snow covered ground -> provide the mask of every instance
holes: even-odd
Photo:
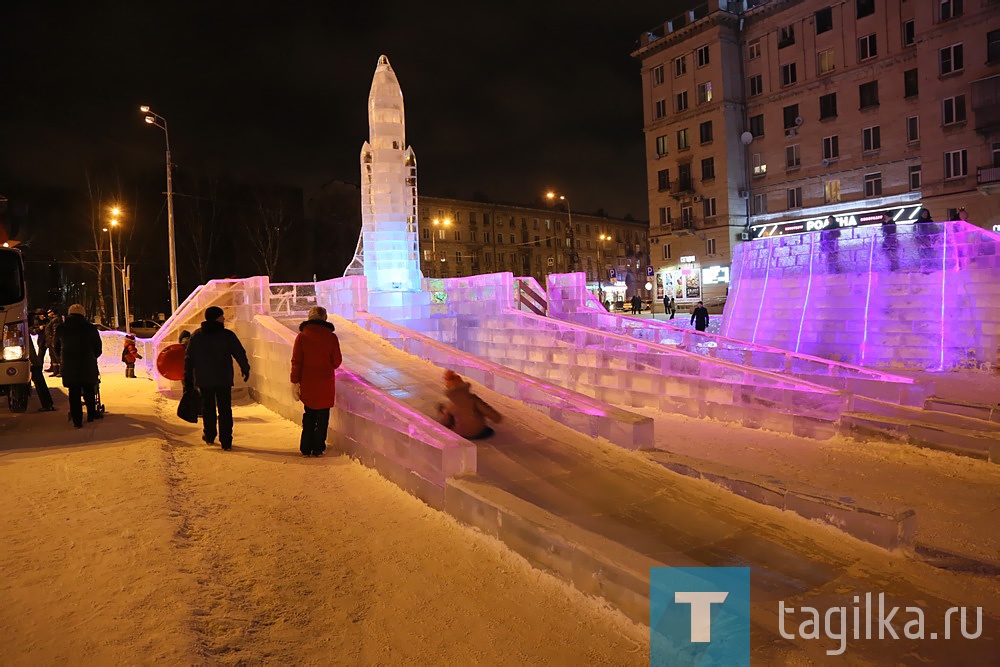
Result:
[[[184,424],[170,414],[176,405],[154,393],[152,383],[106,374],[103,389],[108,418],[74,431],[62,413],[0,414],[0,467],[5,490],[0,497],[2,559],[0,564],[0,664],[260,664],[648,664],[648,630],[530,565],[497,542],[462,526],[347,458],[302,459],[297,452],[297,426],[250,402],[236,406],[235,450],[228,453],[201,443],[197,426]]]

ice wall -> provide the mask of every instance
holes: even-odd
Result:
[[[721,330],[722,335],[855,364],[887,368],[946,370],[967,367],[989,368],[996,363],[1000,336],[1000,235],[960,221],[898,226],[894,236],[877,226],[841,230],[839,240],[822,239],[820,232],[760,239],[739,245],[734,253],[733,280]]]

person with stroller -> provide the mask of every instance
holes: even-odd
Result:
[[[123,349],[121,357],[122,362],[126,365],[125,378],[136,378],[135,371],[135,363],[137,359],[144,359],[138,352],[135,335],[131,334],[127,334],[124,339]]]
[[[55,349],[60,365],[63,386],[68,389],[70,406],[70,415],[75,428],[83,428],[83,412],[82,399],[86,406],[88,423],[101,418],[96,401],[96,392],[99,381],[98,359],[102,353],[102,342],[97,328],[87,320],[84,306],[74,303],[69,309],[67,319],[57,327],[55,334]]]

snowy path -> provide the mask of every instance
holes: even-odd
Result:
[[[460,526],[345,458],[303,459],[297,453],[297,427],[254,403],[236,407],[235,452],[225,453],[200,443],[197,427],[183,424],[168,414],[174,405],[154,395],[150,382],[107,377],[102,388],[111,413],[106,420],[75,432],[59,414],[0,415],[0,470],[3,478],[0,583],[0,664],[247,663],[517,664],[551,662],[581,664],[647,664],[647,631],[530,566],[497,543]]]

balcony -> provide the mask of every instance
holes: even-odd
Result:
[[[975,128],[978,134],[991,134],[1000,131],[1000,75],[993,76],[972,82],[972,110],[975,115]]]
[[[1000,193],[1000,166],[992,167],[979,167],[977,170],[977,183],[978,189],[983,195],[988,195]]]

